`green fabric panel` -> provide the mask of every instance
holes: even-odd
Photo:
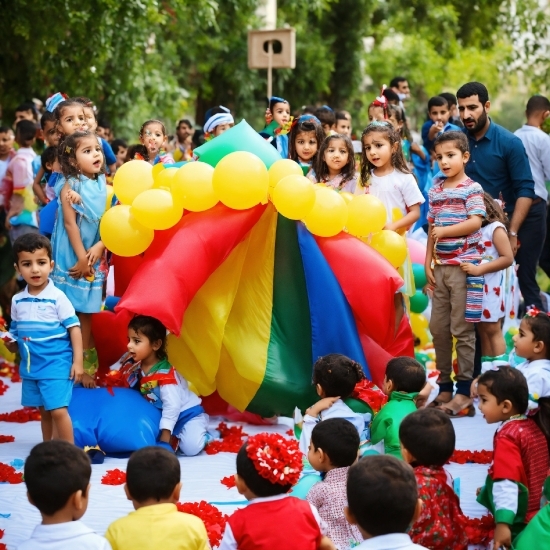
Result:
[[[262,384],[246,410],[265,416],[280,415],[292,416],[296,405],[303,411],[319,399],[311,382],[312,370],[311,324],[304,271],[297,237],[296,222],[279,215],[277,222],[273,292],[273,303],[271,331],[266,369]]]
[[[550,505],[545,505],[529,523],[524,530],[513,543],[512,548],[515,550],[533,550],[537,548],[550,548]]]

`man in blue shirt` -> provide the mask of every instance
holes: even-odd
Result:
[[[534,305],[542,310],[540,291],[535,278],[537,265],[542,249],[544,239],[546,203],[535,195],[533,179],[527,155],[522,141],[507,130],[493,122],[488,116],[490,104],[487,88],[479,82],[471,82],[462,86],[457,92],[459,111],[470,146],[470,160],[466,166],[466,174],[495,198],[503,200],[505,211],[510,219],[509,228],[509,239],[519,267],[518,272],[519,285],[526,305]]]

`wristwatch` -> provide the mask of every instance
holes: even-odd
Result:
[[[509,235],[513,237],[517,237],[519,235],[515,232],[511,231],[509,231]]]

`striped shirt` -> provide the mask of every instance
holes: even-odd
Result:
[[[482,186],[468,178],[454,188],[443,188],[445,178],[434,179],[434,185],[429,191],[429,203],[428,222],[436,227],[447,227],[466,221],[471,217],[477,215],[484,218],[486,214]],[[482,255],[481,236],[481,229],[466,236],[454,237],[439,239],[434,245],[434,259],[436,264],[443,264],[458,265],[464,262],[480,262]]]
[[[20,374],[22,378],[33,379],[68,379],[73,361],[73,353],[68,329],[80,325],[73,306],[65,294],[55,286],[50,279],[44,291],[37,295],[31,295],[28,291],[28,286],[21,292],[12,298],[12,322],[10,326],[10,332],[18,342],[21,359]]]

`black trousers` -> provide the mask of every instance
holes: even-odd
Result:
[[[539,260],[539,264],[548,277],[550,277],[550,222],[550,206],[547,210],[546,231],[546,237],[541,255]]]

